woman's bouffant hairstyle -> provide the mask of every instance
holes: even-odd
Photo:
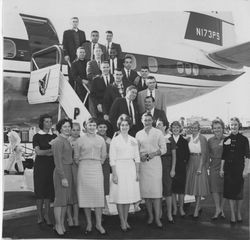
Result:
[[[61,129],[63,125],[64,125],[67,121],[70,125],[72,129],[73,123],[72,125],[72,120],[70,119],[65,118],[60,120],[59,120],[57,124],[56,125],[56,130],[60,133],[61,133]]]
[[[239,122],[238,123],[239,127],[239,131],[242,127],[242,124],[239,119],[238,117],[232,117],[231,119],[230,117],[230,122],[233,121]]]
[[[213,120],[211,126],[213,130],[214,125],[216,124],[220,124],[223,130],[224,130],[225,126],[224,122],[219,118],[217,118]]]
[[[191,127],[195,125],[199,125],[198,126],[199,131],[201,129],[199,121],[195,121],[189,126]]]
[[[52,116],[51,116],[48,114],[44,114],[40,116],[39,121],[39,127],[42,131],[44,127],[44,121],[47,117],[48,118],[52,120]]]
[[[180,133],[181,133],[183,129],[181,124],[179,121],[175,121],[171,123],[170,128],[171,133],[172,131],[173,126],[178,126],[180,129]]]
[[[88,120],[83,123],[83,127],[86,129],[87,124],[90,123],[96,123],[97,126],[97,119],[92,117],[91,116]]]
[[[119,130],[120,128],[120,126],[123,121],[126,121],[131,129],[132,124],[132,120],[131,117],[127,116],[129,115],[123,114],[121,115],[120,116],[117,121],[117,126]]]
[[[163,123],[163,127],[164,126],[167,128],[164,130],[168,130],[169,128],[169,122],[164,120],[163,118],[159,117],[155,122],[155,124],[159,121]],[[153,119],[154,119],[154,118],[153,117]]]

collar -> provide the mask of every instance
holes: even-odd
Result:
[[[78,28],[74,29],[75,28],[71,29],[76,32],[78,32]]]
[[[172,135],[176,143],[178,142],[180,135],[177,136],[173,135]]]
[[[45,131],[41,130],[38,132],[38,134],[43,135],[50,134],[48,135],[53,135],[51,128],[47,134]]]

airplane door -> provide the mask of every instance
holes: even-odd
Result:
[[[20,14],[25,25],[29,40],[30,50],[31,50],[31,54],[40,50],[44,49],[53,45],[57,45],[59,44],[59,40],[55,29],[49,19],[40,17],[32,16],[33,15]]]

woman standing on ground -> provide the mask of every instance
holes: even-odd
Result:
[[[78,172],[77,187],[78,199],[79,207],[84,208],[84,210],[87,222],[87,226],[84,232],[86,236],[92,232],[91,209],[93,207],[95,211],[96,223],[95,229],[102,235],[106,234],[106,232],[102,225],[102,210],[104,207],[104,188],[102,166],[107,154],[106,149],[106,145],[104,139],[100,136],[96,134],[97,127],[97,123],[94,118],[90,118],[83,124],[86,130],[86,134],[79,138],[75,147],[75,152],[74,157],[78,164]]]
[[[209,157],[207,140],[204,136],[200,134],[200,125],[198,121],[195,121],[191,126],[191,135],[188,142],[189,142],[190,157],[187,168],[187,172],[186,185],[185,190],[186,194],[195,196],[195,209],[193,215],[193,219],[198,219],[199,215],[201,212],[200,204],[201,198],[210,194],[209,189],[208,175],[207,171],[209,162]]]
[[[159,119],[157,119],[156,123],[156,127],[161,130],[164,136],[167,152],[163,155],[161,156],[162,164],[162,171],[163,169],[162,175],[163,195],[166,199],[167,213],[168,222],[174,224],[174,222],[172,214],[172,179],[175,175],[176,157],[176,145],[172,136],[165,131],[167,131],[169,126],[165,124],[164,124],[163,120]]]
[[[73,122],[71,132],[69,139],[68,139],[73,149],[73,161],[72,170],[74,183],[75,189],[72,190],[75,191],[75,195],[77,195],[77,181],[78,165],[74,160],[74,148],[76,144],[77,140],[80,136],[80,132],[81,128],[79,123],[77,122]],[[68,226],[71,227],[78,227],[79,225],[79,219],[78,215],[79,211],[78,203],[75,203],[73,206],[73,218],[72,215],[72,207],[70,204],[67,208],[67,218]]]
[[[244,179],[247,175],[246,166],[247,168],[246,158],[250,159],[249,142],[246,137],[239,133],[240,126],[240,122],[238,118],[235,117],[230,119],[230,126],[231,134],[224,139],[223,147],[223,151],[221,165],[220,174],[222,178],[224,175],[224,190],[223,197],[230,200],[229,201],[231,213],[231,224],[235,224],[237,220],[237,222],[242,222],[241,208],[243,201],[243,193]],[[235,209],[236,211],[236,217],[235,214]]]
[[[117,122],[117,126],[120,131],[120,133],[112,139],[110,146],[110,164],[112,168],[112,180],[110,188],[110,202],[116,203],[118,212],[120,219],[120,226],[122,231],[126,231],[131,229],[131,227],[128,223],[128,215],[130,204],[140,201],[139,176],[139,167],[140,159],[138,145],[137,140],[133,137],[127,134],[132,124],[130,117],[124,114],[119,117]]]
[[[216,220],[220,217],[225,218],[224,211],[223,213],[223,208],[225,200],[223,197],[223,188],[224,180],[220,176],[221,159],[223,150],[223,144],[224,138],[225,138],[223,134],[224,128],[224,124],[221,119],[216,119],[212,121],[212,130],[214,134],[214,136],[210,138],[209,137],[208,143],[210,160],[209,164],[210,176],[209,174],[210,191],[212,194],[215,205],[215,213],[213,217],[210,219],[215,220]]]
[[[56,135],[52,133],[51,129],[52,125],[52,117],[47,114],[40,116],[39,122],[39,126],[40,130],[37,134],[34,135],[33,140],[33,147],[35,150],[36,156],[34,164],[34,189],[36,198],[37,214],[37,223],[41,224],[44,220],[47,225],[52,225],[50,218],[50,202],[54,200],[54,193],[53,176],[54,166],[55,168],[52,152],[50,143],[53,139],[57,137]],[[43,212],[43,205],[45,206],[44,211],[44,215]]]
[[[172,136],[175,142],[176,146],[176,160],[175,175],[172,181],[172,193],[173,203],[173,215],[177,215],[177,197],[178,195],[179,208],[179,212],[181,217],[185,217],[184,206],[184,199],[186,180],[186,173],[187,165],[189,158],[189,151],[188,144],[187,140],[183,138],[181,134],[182,128],[182,127],[180,123],[181,122],[175,121],[171,124],[170,129],[173,135]]]
[[[71,133],[72,125],[72,121],[69,119],[62,119],[57,123],[56,128],[59,133],[58,137],[52,142],[52,149],[54,158],[55,166],[54,174],[53,176],[54,180],[55,196],[54,207],[55,225],[54,229],[58,235],[62,236],[66,232],[64,224],[67,206],[69,205],[73,205],[77,203],[77,198],[75,193],[75,189],[73,177],[73,152],[72,148],[68,139]]]
[[[162,224],[160,220],[161,208],[162,190],[162,168],[161,155],[166,154],[166,144],[162,132],[158,129],[152,127],[153,122],[153,118],[151,114],[145,113],[142,117],[142,122],[145,128],[137,133],[136,136],[139,146],[140,155],[141,159],[139,180],[140,182],[141,197],[145,199],[145,202],[148,214],[148,219],[147,224],[151,225],[154,219],[158,228],[162,228]],[[154,214],[152,213],[154,208]]]

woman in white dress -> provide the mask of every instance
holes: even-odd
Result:
[[[162,132],[158,129],[152,127],[153,119],[152,115],[149,113],[145,113],[142,117],[142,122],[145,128],[136,134],[136,138],[138,141],[140,154],[141,158],[140,171],[140,183],[141,197],[145,199],[146,206],[148,213],[149,218],[147,222],[150,226],[152,224],[155,217],[155,222],[158,228],[162,228],[162,224],[160,220],[161,206],[162,190],[163,192],[162,183],[162,168],[161,155],[166,154],[166,145],[164,137]],[[153,214],[153,208],[154,210],[155,216]]]
[[[139,176],[139,167],[140,159],[138,145],[137,140],[129,135],[128,136],[128,132],[132,123],[130,117],[124,114],[118,118],[117,125],[120,130],[120,133],[112,139],[110,146],[110,164],[112,168],[112,181],[110,185],[110,202],[116,203],[118,212],[120,218],[121,230],[125,232],[131,228],[127,221],[130,204],[140,201]]]

